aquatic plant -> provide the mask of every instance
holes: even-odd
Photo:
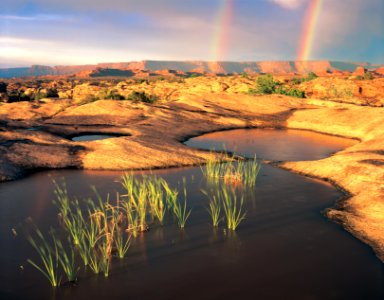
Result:
[[[87,266],[89,263],[89,255],[92,248],[90,245],[89,240],[88,240],[84,237],[85,238],[80,238],[79,243],[76,245],[75,245],[82,260],[84,264],[84,266]]]
[[[204,176],[213,181],[218,182],[221,178],[225,183],[239,184],[243,184],[248,187],[253,187],[256,183],[256,179],[259,172],[261,166],[258,162],[255,155],[253,160],[248,161],[240,160],[236,162],[234,159],[230,160],[229,162],[221,163],[215,160],[211,159],[208,160],[205,168],[201,167],[202,172]]]
[[[56,200],[52,202],[57,205],[62,216],[64,218],[67,216],[70,210],[70,204],[67,190],[65,181],[62,181],[61,185],[59,184],[54,180],[53,179],[54,186],[55,184],[55,188],[54,192],[56,196]]]
[[[164,217],[165,215],[166,209],[163,198],[164,198],[162,186],[164,181],[167,186],[167,184],[163,179],[159,179],[155,177],[151,177],[146,181],[146,185],[148,190],[148,198],[151,211],[152,215],[153,218],[157,218],[161,225],[163,224]]]
[[[88,243],[91,248],[94,248],[96,244],[102,233],[101,232],[99,224],[100,222],[99,217],[97,214],[93,214],[90,210],[88,210],[89,218],[89,222],[88,224],[84,226],[83,231],[84,236],[87,240]]]
[[[40,266],[29,258],[27,261],[38,270],[49,280],[50,284],[54,287],[58,286],[60,282],[58,275],[59,260],[58,249],[56,238],[52,235],[53,244],[53,248],[45,239],[43,235],[40,230],[36,228],[35,230],[37,237],[37,241],[30,235],[27,236],[27,238],[30,243],[39,255],[43,266]]]
[[[223,186],[221,190],[218,191],[218,195],[222,200],[223,208],[226,219],[227,224],[227,228],[231,230],[235,230],[244,218],[246,214],[243,210],[243,204],[245,198],[241,197],[240,202],[238,202],[236,193],[234,190],[228,191],[226,187]]]
[[[184,202],[183,206],[180,202],[181,201],[175,201],[173,208],[173,211],[175,215],[177,220],[178,225],[182,230],[185,226],[186,222],[189,217],[191,213],[191,209],[187,211],[187,192],[185,184],[185,178],[183,178],[184,187],[183,192],[184,190]]]
[[[221,214],[221,203],[219,197],[216,195],[212,195],[212,197],[210,197],[206,191],[202,191],[206,196],[210,198],[209,205],[207,209],[210,215],[212,220],[212,224],[214,227],[218,227],[221,220],[220,216]],[[213,193],[213,191],[210,192]]]
[[[71,202],[72,208],[70,208],[68,213],[65,217],[63,214],[63,218],[62,220],[64,225],[68,232],[69,232],[74,244],[77,245],[79,244],[81,239],[83,238],[84,228],[85,223],[83,214],[79,204],[78,200],[73,200],[75,201]]]
[[[148,228],[146,221],[147,209],[147,198],[148,194],[146,189],[142,187],[141,189],[136,190],[136,194],[135,194],[137,201],[137,208],[136,208],[138,216],[139,222],[139,231],[143,232],[149,229]]]
[[[170,188],[168,184],[164,179],[162,182],[162,185],[165,191],[165,202],[169,210],[173,210],[174,206],[175,206],[177,201],[178,191],[175,189]]]
[[[93,247],[95,248],[90,249],[89,256],[89,266],[92,271],[96,274],[99,274],[102,268],[102,261],[100,260],[98,252],[97,247]]]
[[[79,268],[76,264],[75,258],[75,254],[72,247],[69,247],[69,255],[67,252],[64,248],[60,240],[55,238],[58,250],[58,256],[60,264],[63,270],[66,275],[69,282],[73,282],[77,281],[77,275]]]
[[[124,236],[120,229],[121,228],[116,227],[116,232],[114,238],[114,243],[116,250],[117,256],[121,259],[123,259],[125,257],[128,250],[130,246],[131,235],[128,234],[127,238],[125,239],[124,240]]]
[[[255,155],[253,159],[253,160],[248,161],[242,166],[241,171],[244,185],[248,187],[252,187],[255,186],[258,174],[259,174],[261,168],[261,164],[259,163],[258,163],[256,155]]]

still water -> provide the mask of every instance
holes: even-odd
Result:
[[[384,266],[375,256],[371,249],[353,237],[338,225],[331,222],[321,215],[321,211],[331,206],[343,195],[327,183],[307,178],[267,165],[262,165],[255,189],[244,190],[246,218],[235,233],[226,231],[223,222],[219,229],[213,229],[206,209],[207,200],[200,190],[216,189],[215,185],[206,181],[198,167],[161,170],[151,172],[164,178],[171,186],[181,188],[181,178],[186,177],[188,206],[193,210],[184,230],[179,230],[171,216],[167,218],[164,227],[155,226],[149,231],[134,239],[126,259],[113,261],[108,279],[83,269],[79,273],[79,283],[75,286],[64,286],[53,290],[46,279],[26,262],[26,258],[38,259],[22,233],[27,218],[32,218],[34,223],[45,232],[52,226],[58,227],[57,209],[52,203],[54,197],[52,180],[65,179],[70,195],[82,199],[93,196],[90,186],[96,186],[100,194],[105,196],[122,190],[118,180],[122,172],[62,170],[36,173],[22,180],[0,184],[0,299],[384,299]],[[208,149],[224,147],[237,153],[252,156],[257,153],[260,158],[277,160],[318,159],[351,145],[353,141],[308,132],[272,130],[237,130],[210,134],[190,140],[187,145]],[[19,233],[16,237],[12,233],[12,227]]]

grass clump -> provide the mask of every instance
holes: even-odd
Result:
[[[208,208],[207,210],[211,217],[213,227],[218,227],[221,220],[221,202],[219,198],[217,195],[213,195],[210,199]],[[205,191],[201,191],[208,197],[209,197],[208,193]],[[213,193],[213,191],[210,192]]]
[[[30,243],[39,255],[43,266],[40,266],[29,258],[27,261],[45,276],[53,287],[57,287],[60,283],[60,279],[58,274],[59,264],[59,258],[58,247],[56,237],[52,236],[53,243],[53,247],[48,243],[39,229],[35,229],[36,237],[37,238],[33,238],[30,234],[27,238]]]
[[[188,219],[191,213],[191,209],[187,211],[187,192],[186,187],[185,178],[183,178],[184,190],[183,188],[184,194],[184,202],[182,205],[180,201],[174,201],[173,205],[173,209],[174,215],[175,215],[177,220],[178,225],[182,230],[185,226],[186,222]]]
[[[218,192],[219,196],[222,200],[223,208],[225,216],[228,229],[235,231],[238,226],[245,217],[246,213],[243,210],[243,205],[244,199],[242,196],[239,202],[236,194],[233,190],[230,192],[224,187]]]
[[[66,250],[65,250],[60,240],[56,240],[59,256],[58,256],[60,264],[63,270],[66,275],[68,282],[76,282],[77,280],[77,274],[79,270],[79,268],[76,264],[75,257],[75,253],[72,247],[69,247],[68,253]]]
[[[235,231],[238,226],[244,219],[246,214],[243,210],[243,205],[244,201],[242,196],[239,202],[235,189],[228,189],[225,185],[221,185],[223,186],[218,187],[215,192],[213,191],[209,194],[205,191],[202,192],[209,198],[209,202],[208,211],[211,217],[213,227],[218,227],[221,220],[221,211],[225,212],[224,213],[226,224],[228,229]]]
[[[65,275],[69,282],[76,282],[79,268],[76,262],[81,261],[96,274],[104,273],[105,278],[109,276],[110,265],[115,256],[121,259],[125,258],[131,245],[131,238],[141,232],[148,230],[149,226],[156,222],[162,226],[168,210],[176,217],[179,228],[184,228],[191,213],[187,208],[187,195],[186,184],[184,178],[184,201],[178,201],[178,191],[170,187],[164,179],[151,176],[136,177],[131,173],[125,173],[121,179],[121,183],[126,192],[124,195],[116,194],[116,199],[110,200],[109,195],[102,198],[93,187],[97,200],[87,199],[81,203],[76,199],[69,198],[65,183],[58,184],[54,181],[56,198],[54,202],[59,210],[59,219],[64,232],[68,235],[68,245],[64,245],[52,231],[52,242],[47,242],[42,233],[37,228],[35,235],[26,237],[40,256],[41,265],[29,259],[29,263],[42,273],[54,287],[60,284],[59,270]]]
[[[216,181],[222,180],[227,183],[237,183],[245,185],[247,187],[253,187],[256,183],[257,176],[260,170],[261,165],[257,162],[256,155],[253,160],[247,162],[245,161],[236,161],[232,159],[228,162],[222,163],[217,161],[213,159],[209,159],[204,169],[201,165],[202,174],[211,180]]]

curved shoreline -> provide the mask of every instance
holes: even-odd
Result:
[[[0,182],[19,173],[41,169],[51,169],[68,168],[110,170],[141,169],[156,169],[170,167],[189,166],[201,164],[214,154],[190,148],[180,143],[190,138],[210,132],[244,128],[277,128],[305,130],[360,140],[357,144],[334,154],[327,158],[315,161],[279,162],[279,167],[307,176],[326,180],[348,192],[350,196],[342,201],[342,211],[336,207],[330,208],[326,215],[330,218],[343,223],[344,228],[374,248],[380,259],[384,261],[384,205],[384,186],[381,181],[384,175],[381,165],[384,160],[384,109],[332,103],[328,106],[326,101],[317,100],[316,105],[311,101],[279,96],[262,96],[258,97],[235,94],[218,93],[213,94],[186,95],[184,99],[170,102],[160,106],[136,104],[120,101],[102,100],[80,106],[69,106],[65,111],[57,113],[61,108],[60,102],[44,104],[35,109],[27,103],[0,105],[0,115],[11,125],[17,123],[49,126],[56,123],[64,122],[63,129],[56,125],[47,132],[38,132],[4,127],[0,132],[0,142],[14,140],[9,147],[0,145]],[[100,128],[100,124],[105,124],[105,128],[110,132],[125,134],[129,132],[131,136],[91,142],[71,142],[53,134],[62,132],[75,134],[83,129],[78,124],[80,117],[88,130],[93,126]],[[20,106],[30,110],[30,116],[17,115]],[[48,111],[45,105],[51,105]]]

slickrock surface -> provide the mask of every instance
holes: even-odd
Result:
[[[189,137],[221,129],[252,127],[281,127],[307,129],[330,134],[359,139],[359,143],[328,158],[317,161],[289,162],[281,163],[282,167],[304,174],[330,180],[350,193],[351,197],[328,211],[328,216],[339,221],[353,234],[372,246],[380,258],[384,260],[384,108],[367,106],[317,99],[299,99],[282,96],[252,96],[243,94],[250,85],[246,78],[196,78],[187,80],[183,83],[168,83],[164,81],[139,86],[144,91],[160,95],[162,100],[155,104],[135,103],[118,100],[100,100],[80,105],[71,100],[46,100],[40,103],[21,102],[0,104],[0,181],[14,180],[35,169],[73,167],[91,169],[112,169],[116,170],[172,167],[202,163],[213,154],[184,146],[181,142]],[[125,135],[111,139],[88,142],[74,142],[65,137],[83,133],[101,133]],[[126,87],[122,85],[120,93],[127,93],[139,87]]]

